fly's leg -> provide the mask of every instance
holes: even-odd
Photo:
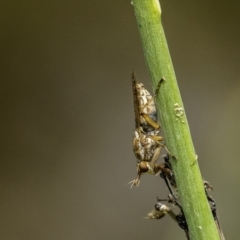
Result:
[[[177,191],[175,179],[173,174],[172,170],[167,167],[165,163],[160,163],[162,164],[157,164],[156,163],[155,168],[156,173],[157,171],[161,171],[160,176],[162,178],[163,178],[169,191],[172,194],[170,195],[176,196],[175,191]]]
[[[134,186],[139,186],[140,182],[141,175],[144,173],[150,172],[149,171],[151,168],[152,170],[151,164],[149,162],[143,161],[139,163],[138,162],[137,169],[137,175],[136,179],[133,180],[128,183],[129,184],[131,184],[131,189]]]
[[[137,186],[138,187],[140,183],[140,175],[138,175],[137,178],[129,182],[128,184],[131,184],[131,189],[133,186]]]
[[[155,165],[157,160],[159,156],[161,151],[161,147],[160,146],[158,147],[154,150],[154,154],[151,161],[150,162],[153,167]]]
[[[156,130],[160,130],[160,126],[161,128],[160,124],[159,124],[152,119],[148,114],[142,113],[141,114],[141,115],[148,124]]]
[[[144,173],[148,172],[149,170],[150,168],[151,170],[151,165],[149,165],[149,162],[143,161],[137,164],[137,177],[133,180],[128,183],[129,184],[131,184],[131,189],[133,186],[137,186],[135,187],[139,186],[140,182],[141,175]]]
[[[167,145],[165,145],[161,143],[159,143],[167,152],[173,159],[178,160],[178,158],[170,152],[166,146]]]
[[[169,191],[174,198],[177,199],[177,192],[178,192],[176,183],[174,175],[171,164],[169,161],[169,155],[166,155],[162,158],[164,158],[164,170],[160,176],[163,178],[169,190]]]
[[[155,142],[157,144],[165,149],[169,155],[170,156],[176,160],[177,160],[177,157],[172,154],[168,149],[165,144],[161,143],[160,141],[164,140],[163,139],[163,137],[154,135],[151,135],[151,137]]]
[[[155,99],[158,95],[159,90],[161,85],[163,81],[167,81],[162,77],[159,81],[156,88],[154,97]]]

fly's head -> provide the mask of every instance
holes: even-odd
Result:
[[[140,182],[141,175],[145,173],[147,173],[147,172],[152,174],[154,170],[152,166],[151,167],[151,163],[144,161],[142,161],[137,164],[137,175],[136,179],[133,180],[128,183],[131,184],[131,189],[134,186],[139,186]]]

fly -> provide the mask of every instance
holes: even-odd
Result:
[[[136,157],[138,161],[137,168],[137,178],[130,182],[132,186],[138,186],[140,182],[140,178],[142,174],[147,172],[151,174],[156,175],[160,172],[162,166],[155,164],[160,154],[162,147],[165,148],[169,155],[173,156],[162,142],[163,138],[160,134],[161,125],[158,122],[156,107],[154,101],[154,97],[147,91],[142,83],[138,83],[136,77],[135,73],[133,71],[132,76],[132,87],[134,103],[135,121],[135,129],[133,143],[133,150]],[[158,85],[156,92],[157,93],[159,87],[163,79],[161,79]]]

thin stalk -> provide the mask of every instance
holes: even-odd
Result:
[[[133,0],[133,5],[143,47],[144,55],[153,85],[154,91],[157,87],[159,80],[163,77],[165,80],[161,85],[156,98],[156,103],[160,117],[162,126],[164,130],[166,144],[171,153],[178,158],[177,160],[171,159],[173,169],[177,184],[179,195],[187,222],[189,227],[191,240],[219,240],[219,236],[204,190],[201,174],[199,168],[197,156],[195,152],[184,108],[177,83],[163,28],[161,21],[161,9],[158,0]]]

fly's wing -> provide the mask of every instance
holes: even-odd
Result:
[[[159,219],[163,218],[166,214],[165,212],[158,211],[154,209],[153,211],[152,209],[152,211],[148,213],[147,217],[144,218],[146,219]]]
[[[139,99],[137,95],[138,94],[136,86],[137,86],[137,81],[135,72],[133,70],[132,75],[132,86],[133,96],[134,104],[135,120],[135,128],[138,129],[140,128],[140,118],[139,105],[140,107]]]

